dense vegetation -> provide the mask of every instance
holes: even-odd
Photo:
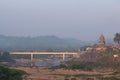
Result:
[[[115,41],[113,42],[120,44],[120,33],[116,33],[113,40]]]
[[[22,75],[26,73],[25,72],[20,70],[11,69],[1,66],[0,67],[0,80],[22,80]]]
[[[78,59],[74,59],[70,61],[65,62],[67,63],[61,64],[59,66],[60,68],[69,69],[76,70],[74,69],[85,70],[89,70],[98,69],[102,69],[106,68],[109,69],[120,70],[120,58],[119,57],[115,58],[112,56],[115,54],[120,55],[120,50],[119,49],[111,52],[107,51],[99,53],[97,52],[88,52],[84,54]]]
[[[15,62],[11,57],[9,53],[10,52],[2,52],[4,53],[0,55],[0,62]]]

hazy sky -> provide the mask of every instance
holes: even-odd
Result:
[[[55,35],[64,38],[73,38],[83,40],[96,40],[102,32],[106,38],[112,38],[116,32],[120,32],[120,0],[0,0],[0,34],[8,35],[13,36],[38,36],[51,35]]]

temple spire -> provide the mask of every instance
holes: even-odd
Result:
[[[105,39],[102,33],[99,38],[98,45],[101,46],[105,45]]]

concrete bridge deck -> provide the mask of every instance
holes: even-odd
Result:
[[[10,52],[11,55],[25,55],[26,54],[31,55],[31,59],[30,57],[31,61],[32,62],[33,62],[34,56],[32,55],[39,54],[43,54],[41,55],[50,54],[61,54],[64,62],[65,58],[65,55],[77,55],[79,53],[77,52]]]
[[[64,62],[65,58],[65,55],[77,55],[79,53],[77,52],[10,52],[11,55],[25,55],[26,54],[31,55],[31,59],[30,57],[31,61],[31,66],[34,64],[32,63],[34,60],[34,56],[32,55],[39,54],[43,54],[41,55],[50,54],[61,54]]]
[[[78,52],[10,52],[10,54],[78,54]]]

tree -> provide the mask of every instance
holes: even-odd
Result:
[[[11,57],[9,53],[10,52],[3,52],[3,54],[4,55],[0,56],[0,62],[15,62]]]
[[[22,77],[25,73],[26,75],[26,72],[20,70],[10,69],[6,67],[0,66],[0,80],[23,80]]]
[[[114,37],[114,42],[120,44],[120,33],[116,33]]]

